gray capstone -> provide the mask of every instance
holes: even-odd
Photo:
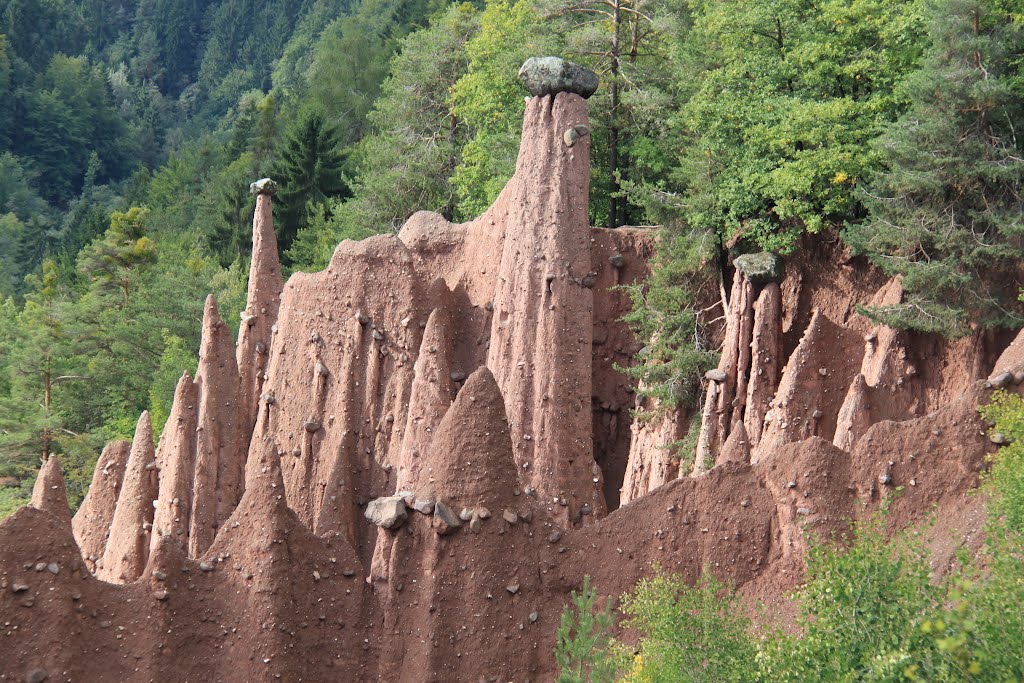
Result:
[[[709,380],[717,383],[721,383],[727,380],[727,373],[720,369],[713,369],[709,370],[705,373],[705,378]]]
[[[753,284],[763,284],[781,281],[784,275],[784,267],[782,259],[778,256],[769,252],[762,252],[751,254],[745,254],[736,258],[733,263],[736,269],[744,273]]]
[[[591,70],[558,57],[532,57],[525,62],[519,72],[519,78],[533,96],[555,95],[561,92],[571,92],[588,99],[597,90],[599,83],[598,75]]]
[[[269,178],[263,178],[250,184],[250,193],[255,195],[262,194],[272,195],[276,193],[278,189],[278,186],[276,182]]]
[[[395,529],[402,525],[408,517],[407,508],[402,496],[388,496],[375,499],[368,504],[364,513],[365,518],[372,523],[384,529]]]
[[[1014,380],[1014,374],[1005,370],[989,380],[994,388],[1003,388],[1010,385]]]

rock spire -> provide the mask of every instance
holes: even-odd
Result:
[[[158,484],[152,426],[149,413],[145,410],[138,420],[124,476],[124,480],[110,527],[110,536],[104,552],[102,565],[96,573],[99,578],[116,583],[130,583],[140,576],[147,563],[153,525],[154,503],[158,493]]]
[[[271,346],[272,331],[277,320],[283,283],[273,220],[271,198],[276,187],[268,178],[252,184],[257,197],[252,230],[252,258],[250,264],[246,307],[241,314],[236,360],[240,379],[239,406],[239,425],[250,433],[255,423]]]

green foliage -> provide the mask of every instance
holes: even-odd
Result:
[[[112,291],[120,294],[120,305],[127,307],[130,302],[130,296],[143,270],[157,260],[157,246],[147,234],[146,224],[149,211],[133,206],[125,213],[112,213],[110,227],[101,239],[96,241],[79,254],[79,266],[92,283],[93,292],[105,299]]]
[[[557,634],[555,658],[559,668],[558,683],[614,683],[625,666],[625,654],[613,641],[614,614],[610,596],[603,607],[599,606],[597,593],[590,585],[590,577],[586,575],[580,593],[573,591],[571,595],[572,608],[567,604],[563,609]]]
[[[861,211],[854,188],[878,167],[879,157],[867,148],[867,142],[900,113],[904,103],[896,88],[901,77],[913,66],[920,52],[921,15],[918,3],[880,0],[834,1],[817,4],[787,0],[762,3],[696,1],[691,4],[693,25],[676,58],[678,112],[669,123],[678,159],[661,189],[681,196],[686,220],[694,229],[717,231],[725,241],[741,235],[765,249],[792,252],[803,232],[817,233],[832,222],[857,216]]]
[[[389,63],[402,38],[410,32],[424,25],[427,19],[443,5],[436,0],[361,0],[349,15],[338,18],[324,29],[312,53],[304,88],[306,104],[328,114],[327,124],[337,131],[339,140],[347,146],[358,142],[367,132],[367,117],[388,73]]]
[[[717,364],[718,354],[708,348],[704,327],[694,307],[700,293],[712,284],[708,259],[714,254],[707,246],[686,236],[678,236],[664,230],[659,244],[651,278],[647,282],[626,286],[633,303],[633,310],[622,318],[645,344],[636,365],[619,369],[638,382],[640,395],[657,399],[658,408],[693,407],[697,402],[703,374]]]
[[[41,276],[29,276],[29,289],[23,309],[18,313],[13,332],[6,345],[7,396],[0,396],[0,457],[6,462],[25,466],[43,459],[53,452],[63,435],[64,419],[57,409],[64,384],[80,380],[77,370],[79,364],[73,352],[71,327],[71,297],[66,287],[61,284],[57,264],[49,260],[44,262]]]
[[[21,118],[18,135],[12,141],[12,151],[19,156],[32,160],[39,169],[42,190],[47,199],[56,202],[67,201],[82,189],[90,155],[95,152],[101,161],[101,179],[119,177],[128,171],[131,149],[125,137],[121,120],[114,108],[110,89],[102,71],[83,57],[68,57],[58,54],[53,56],[45,70],[29,83],[22,83],[14,92],[16,110]]]
[[[451,180],[458,198],[457,216],[466,220],[480,214],[491,204],[514,171],[521,127],[524,90],[517,77],[518,69],[528,57],[555,52],[556,38],[530,0],[492,0],[481,14],[479,32],[465,45],[469,71],[452,87],[453,112],[475,133],[462,150],[462,159]]]
[[[14,513],[17,509],[28,504],[31,499],[33,480],[27,477],[19,480],[15,477],[7,475],[0,475],[0,521]]]
[[[275,205],[275,227],[281,247],[288,250],[299,228],[305,225],[311,207],[324,206],[329,198],[345,193],[347,188],[342,178],[342,157],[338,149],[337,135],[321,111],[307,110],[289,127],[274,175],[280,186]]]
[[[903,117],[878,138],[875,148],[886,162],[886,170],[872,183],[866,199],[871,212],[869,220],[846,230],[846,240],[889,273],[902,275],[907,298],[902,304],[873,310],[874,317],[894,326],[959,336],[969,332],[969,323],[1020,327],[1024,317],[1019,307],[1013,307],[1013,298],[1020,285],[1019,258],[1024,225],[1024,200],[1021,196],[1024,161],[1013,123],[1024,113],[1024,95],[1018,71],[1024,36],[1018,20],[1024,5],[998,0],[934,0],[930,5],[929,50],[919,70],[908,79],[905,90],[913,105]]]
[[[1009,529],[1024,530],[1024,400],[1020,396],[1000,390],[993,395],[991,403],[981,409],[982,417],[995,424],[995,429],[1009,441],[1009,445],[1003,447],[993,459],[991,468],[986,477],[986,488],[993,493],[988,502],[988,511]]]
[[[478,13],[470,4],[460,4],[435,17],[428,27],[410,34],[403,42],[401,51],[392,62],[389,76],[368,118],[373,131],[357,145],[354,154],[355,174],[351,198],[330,202],[328,211],[321,211],[308,218],[309,226],[301,230],[290,254],[292,262],[308,268],[324,267],[338,242],[396,229],[417,210],[435,210],[451,220],[455,202],[454,190],[449,180],[461,157],[461,150],[466,141],[466,127],[452,109],[448,91],[466,71],[465,43],[476,33]]]
[[[750,621],[740,610],[737,597],[731,589],[706,572],[694,586],[690,586],[679,577],[661,573],[653,578],[641,580],[632,592],[624,596],[621,609],[628,618],[623,625],[641,632],[639,666],[629,677],[629,683],[709,683],[754,680],[754,657],[756,650],[750,631]]]
[[[165,333],[165,347],[157,369],[153,375],[149,391],[149,404],[155,439],[159,439],[170,412],[177,383],[185,371],[194,377],[197,366],[197,357],[181,337]]]
[[[941,603],[944,588],[932,584],[929,562],[923,543],[911,536],[893,540],[885,533],[884,516],[876,514],[855,525],[856,540],[848,547],[820,543],[811,548],[807,562],[807,583],[796,595],[800,605],[799,636],[777,635],[765,643],[759,655],[761,674],[774,681],[900,681],[905,669],[917,661],[936,656],[924,636],[923,625]]]

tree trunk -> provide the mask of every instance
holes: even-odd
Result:
[[[618,227],[619,207],[620,198],[617,196],[620,189],[617,176],[619,161],[619,97],[621,4],[623,0],[612,0],[613,17],[612,34],[612,43],[610,57],[611,88],[610,95],[611,103],[609,127],[609,207],[607,223],[608,228]]]
[[[45,362],[45,369],[43,377],[44,383],[44,405],[48,419],[52,400],[52,371],[51,360],[48,355]],[[50,448],[52,440],[48,426],[44,426],[42,433],[42,459],[45,464],[50,454]]]

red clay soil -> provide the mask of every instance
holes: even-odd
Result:
[[[991,445],[976,411],[996,385],[1021,390],[1021,342],[993,333],[954,342],[877,327],[855,312],[858,304],[898,301],[903,289],[831,244],[806,248],[777,284],[736,281],[724,325],[712,334],[729,348],[707,392],[702,430],[707,455],[694,470],[667,447],[691,430],[689,411],[664,411],[653,421],[633,421],[632,407],[654,408],[613,364],[628,364],[642,345],[620,320],[631,304],[621,286],[647,276],[656,235],[640,228],[609,231],[588,227],[589,139],[584,99],[564,93],[527,101],[517,172],[492,208],[476,220],[457,226],[434,214],[417,213],[398,234],[341,243],[324,272],[295,274],[281,287],[269,194],[258,195],[249,297],[237,349],[210,298],[206,307],[199,372],[178,383],[170,416],[154,455],[147,416],[142,417],[129,455],[123,443],[107,447],[89,493],[72,526],[58,461],[44,463],[31,504],[0,524],[0,681],[487,681],[544,682],[556,678],[553,650],[562,605],[588,574],[602,594],[618,596],[660,566],[695,581],[705,569],[737,585],[745,600],[783,618],[793,612],[788,593],[802,580],[809,533],[827,539],[847,531],[850,519],[887,501],[892,531],[936,515],[927,532],[938,572],[950,567],[958,547],[977,548],[984,511],[975,489]],[[406,510],[404,522],[378,527],[363,515],[369,502],[391,496],[388,506]]]

